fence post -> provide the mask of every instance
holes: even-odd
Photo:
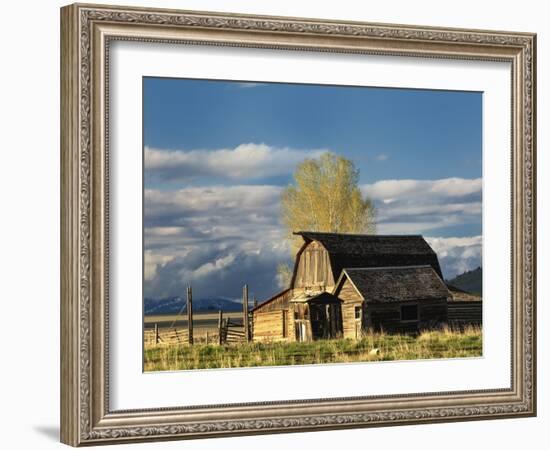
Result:
[[[159,334],[158,325],[156,322],[154,327],[155,335],[155,344],[158,344],[159,342]]]
[[[243,319],[244,329],[245,339],[247,343],[250,339],[249,330],[248,306],[248,286],[246,283],[243,288]]]
[[[222,345],[223,341],[222,331],[223,329],[223,314],[222,310],[219,310],[218,317],[218,328],[219,336],[218,340],[219,345]]]
[[[189,345],[193,345],[193,321],[192,298],[192,290],[191,286],[187,286],[187,299],[188,331],[188,339]]]

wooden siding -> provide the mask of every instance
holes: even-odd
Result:
[[[292,316],[293,329],[291,331],[293,334],[293,340],[300,341],[309,341],[313,340],[311,324],[310,317],[310,313],[309,306],[306,302],[306,304],[295,304],[291,305],[290,313]]]
[[[331,269],[329,255],[325,248],[318,242],[312,241],[304,248],[302,252],[298,254],[296,264],[296,270],[293,287],[291,288],[316,289],[328,290],[334,286],[335,282]]]
[[[345,338],[356,339],[360,339],[362,335],[362,331],[364,328],[364,321],[365,313],[363,305],[363,302],[352,301],[342,304],[342,314],[343,336]],[[360,319],[356,319],[355,310],[356,312],[356,307],[360,309]]]
[[[286,339],[288,334],[288,321],[287,310],[277,310],[279,311],[274,311],[255,313],[253,317],[253,341],[278,341]]]
[[[348,278],[346,277],[342,284],[341,282],[339,289],[333,294],[345,303],[348,302],[361,302],[364,300],[361,296],[357,291]]]
[[[392,333],[407,333],[416,332],[425,329],[431,329],[443,325],[447,323],[447,304],[446,299],[440,299],[438,300],[420,300],[417,302],[405,302],[386,304],[369,303],[366,307],[368,316],[367,323],[367,328],[376,331],[383,330]],[[401,319],[401,306],[406,305],[414,305],[418,305],[418,320],[405,321]]]
[[[341,286],[335,294],[339,299],[343,301],[342,306],[342,318],[343,334],[344,338],[356,339],[361,337],[362,331],[365,327],[365,321],[366,317],[363,305],[363,300],[347,277],[342,283]],[[361,308],[361,319],[356,319],[355,308],[357,307]]]
[[[448,301],[448,322],[451,327],[458,327],[458,328],[470,325],[477,326],[482,326],[482,301]]]
[[[261,304],[256,307],[251,313],[255,314],[267,312],[274,311],[279,311],[283,309],[288,309],[289,305],[289,301],[292,297],[293,293],[291,289],[286,290],[281,292],[275,296]]]
[[[420,329],[430,329],[447,324],[448,320],[447,298],[443,298],[439,300],[429,300],[431,301],[422,300],[419,304],[419,317],[420,321],[419,326]]]

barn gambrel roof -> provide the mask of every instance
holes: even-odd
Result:
[[[421,235],[380,235],[332,233],[301,231],[293,234],[302,236],[306,243],[313,241],[318,241],[325,247],[329,255],[334,280],[337,280],[344,268],[353,268],[407,266],[430,265],[441,279],[442,275],[437,255]]]

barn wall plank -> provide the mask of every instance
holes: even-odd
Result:
[[[283,317],[286,313],[285,309],[277,311],[272,311],[253,314],[253,341],[257,342],[268,341],[278,341],[286,339],[283,333],[284,321]]]
[[[450,301],[448,304],[448,319],[450,327],[461,327],[469,325],[476,326],[482,326],[482,301]]]
[[[369,303],[367,306],[369,321],[369,326],[375,331],[383,330],[392,333],[406,333],[415,332],[424,329],[429,329],[447,324],[447,306],[446,299],[424,300],[420,299],[416,302],[402,302],[379,304]],[[418,304],[418,321],[401,321],[401,305]]]
[[[333,288],[335,283],[330,264],[329,254],[323,246],[318,242],[312,240],[298,257],[295,283],[293,287],[296,288],[306,289],[317,288],[329,291]]]
[[[262,313],[272,311],[279,311],[283,309],[288,309],[289,301],[293,296],[292,290],[289,289],[280,293],[277,297],[273,299],[258,306],[253,312],[253,314]]]

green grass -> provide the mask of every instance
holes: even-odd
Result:
[[[179,370],[291,365],[356,362],[468,357],[482,356],[482,334],[480,328],[469,328],[462,331],[445,330],[424,332],[417,336],[376,333],[369,333],[360,340],[341,339],[335,340],[322,340],[310,342],[274,343],[245,343],[238,345],[226,345],[222,346],[201,344],[192,346],[182,345],[145,345],[145,371]]]

